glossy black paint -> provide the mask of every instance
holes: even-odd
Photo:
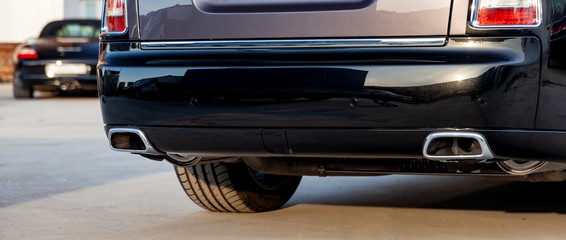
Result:
[[[158,51],[142,51],[133,46],[110,43],[103,46],[105,64],[100,65],[102,78],[100,85],[103,113],[106,124],[129,124],[159,126],[258,127],[327,127],[350,128],[402,128],[447,127],[501,128],[532,129],[534,125],[538,89],[540,60],[540,44],[536,38],[510,38],[490,39],[454,38],[445,47],[413,48],[292,50]],[[123,108],[129,114],[114,114]]]
[[[535,36],[540,39],[541,45],[541,65],[540,72],[541,76],[540,89],[537,107],[537,115],[535,123],[535,128],[541,130],[555,130],[562,131],[566,130],[566,126],[564,122],[566,115],[566,87],[566,61],[566,52],[564,51],[566,44],[564,24],[564,19],[566,12],[566,5],[564,0],[548,0],[543,2],[543,11],[547,17],[543,18],[543,22],[541,26],[537,28],[521,29],[481,29],[473,28],[468,25],[466,31],[466,36],[481,37],[522,36]]]
[[[508,139],[496,133],[496,129],[534,129],[540,77],[540,43],[536,37],[520,38],[451,38],[445,47],[413,48],[294,50],[147,51],[140,50],[136,44],[109,43],[102,46],[105,63],[100,65],[101,80],[100,85],[101,106],[105,123],[112,125],[136,125],[144,131],[159,150],[166,152],[188,152],[205,155],[282,156],[390,158],[419,158],[422,154],[422,143],[428,133],[444,129],[473,129],[488,135],[498,158],[518,158],[531,157],[537,148],[526,151],[512,150],[521,144],[507,144]],[[527,133],[518,131],[517,136],[512,138],[527,146],[532,140]],[[561,156],[559,151],[545,157],[554,160]]]
[[[102,38],[99,68],[99,87],[102,110],[106,128],[127,126],[142,129],[161,152],[189,152],[199,155],[246,156],[346,157],[357,158],[422,158],[422,144],[429,133],[437,131],[474,131],[484,135],[498,159],[565,161],[566,155],[562,142],[566,142],[566,103],[566,47],[565,0],[543,1],[544,21],[540,27],[516,29],[479,29],[462,22],[450,22],[447,45],[440,47],[417,47],[297,49],[141,50],[138,40],[188,40],[216,38],[220,39],[259,38],[234,29],[227,33],[212,27],[203,27],[211,31],[162,32],[164,26],[148,24],[151,17],[158,17],[170,26],[182,25],[194,30],[201,23],[214,24],[209,21],[190,21],[184,18],[174,18],[172,11],[191,7],[177,3],[185,0],[170,0],[159,11],[151,12],[141,9],[140,24],[133,18],[128,19],[131,26],[141,26],[140,32],[129,32],[130,41]],[[451,14],[452,18],[462,20],[467,6],[460,1],[452,1],[458,3]]]
[[[564,124],[566,117],[566,24],[566,2],[563,0],[553,0],[554,6],[553,8],[554,14],[548,27],[547,26],[548,33],[544,35],[548,38],[548,51],[544,52],[545,61],[543,63],[542,70],[541,87],[536,125],[537,129],[556,130],[566,130],[566,124]]]

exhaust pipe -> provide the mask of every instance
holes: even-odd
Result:
[[[490,159],[495,158],[484,136],[478,133],[470,132],[438,132],[436,133],[432,133],[427,136],[423,149],[423,154],[427,159],[444,162],[476,163],[485,162]]]
[[[168,160],[167,161],[175,166],[182,167],[189,167],[194,165],[198,163],[202,158],[203,157],[197,157],[191,154],[177,153],[167,153],[165,156],[165,160]]]
[[[79,82],[75,80],[65,80],[59,82],[58,89],[62,91],[71,91],[76,90],[81,88],[81,86]]]
[[[194,165],[200,161],[201,157],[195,157],[190,154],[176,153],[166,153],[164,154],[157,151],[153,148],[145,134],[141,130],[132,128],[114,128],[109,130],[108,136],[109,138],[111,149],[115,151],[126,152],[137,154],[141,154],[143,156],[151,159],[160,161],[164,158],[173,165],[181,167],[188,167]]]
[[[155,150],[149,142],[147,137],[142,131],[138,129],[128,128],[114,128],[109,130],[108,136],[110,144],[112,150],[116,151],[134,153],[138,154],[153,155],[163,155]]]

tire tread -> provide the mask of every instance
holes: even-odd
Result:
[[[200,207],[211,211],[220,212],[256,212],[272,210],[281,207],[290,197],[299,184],[300,178],[295,177],[290,183],[286,181],[286,186],[276,190],[266,190],[252,180],[252,176],[247,166],[242,162],[237,163],[213,162],[186,167],[175,166],[175,170],[179,181],[189,198]]]
[[[212,163],[210,164],[204,164],[185,168],[179,167],[175,167],[179,181],[186,193],[192,201],[200,207],[211,211],[220,212],[254,212],[245,203],[233,187],[232,180],[230,179],[229,172],[226,167],[218,163]]]

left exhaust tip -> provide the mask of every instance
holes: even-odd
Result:
[[[149,142],[146,136],[142,131],[138,129],[128,128],[114,128],[109,130],[108,136],[111,148],[116,151],[135,153],[153,155],[162,155],[155,150]]]
[[[134,133],[125,132],[123,133],[116,133],[112,134],[110,138],[110,142],[112,147],[117,149],[132,150],[145,150],[146,148],[140,136]]]

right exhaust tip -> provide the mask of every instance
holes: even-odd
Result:
[[[423,154],[427,159],[446,162],[456,162],[469,163],[484,162],[495,157],[494,156],[484,136],[478,133],[472,132],[436,132],[428,135],[423,146]]]

